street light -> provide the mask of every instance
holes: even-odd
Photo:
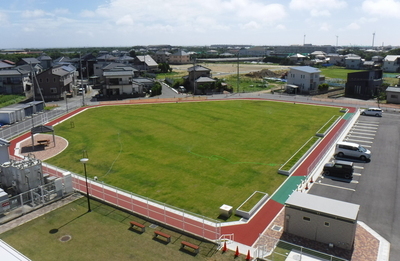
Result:
[[[90,202],[89,195],[88,183],[87,179],[86,164],[87,163],[89,159],[87,158],[83,158],[79,160],[81,161],[79,162],[83,163],[84,167],[84,171],[86,184],[86,190],[88,205],[88,212],[91,212]]]

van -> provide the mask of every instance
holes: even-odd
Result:
[[[369,109],[362,110],[361,113],[363,115],[373,116],[382,117],[382,110],[379,108],[367,108]]]
[[[324,165],[323,172],[325,176],[334,176],[342,178],[351,179],[353,176],[354,169],[353,164],[353,162],[343,161],[339,160],[335,160]]]
[[[372,152],[367,149],[356,143],[348,142],[338,142],[336,145],[335,151],[335,155],[339,157],[349,157],[358,158],[361,160],[365,161],[371,157],[371,153]]]

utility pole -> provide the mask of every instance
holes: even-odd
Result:
[[[240,51],[241,49],[238,50],[237,59],[237,93],[239,93],[239,59]]]
[[[372,44],[372,50],[374,48],[374,44],[375,32],[373,33]]]
[[[85,97],[84,93],[85,95],[85,91],[83,87],[83,76],[82,67],[81,52],[80,53],[80,71],[81,81],[82,97],[82,106],[85,106],[84,95]],[[78,91],[79,93],[79,90]]]

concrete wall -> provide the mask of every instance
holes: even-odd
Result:
[[[352,222],[321,215],[300,210],[287,207],[285,209],[285,219],[284,226],[285,232],[320,242],[333,245],[344,249],[352,249],[354,240],[357,223],[356,220]],[[303,218],[309,218],[309,221],[308,221]]]

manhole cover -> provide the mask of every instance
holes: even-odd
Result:
[[[71,240],[72,237],[69,235],[66,235],[62,236],[59,240],[62,242],[66,242],[70,240]]]
[[[282,230],[282,227],[277,225],[274,225],[272,228],[272,230],[279,232]]]
[[[158,225],[154,224],[149,225],[149,227],[153,229],[154,229],[158,227]]]

